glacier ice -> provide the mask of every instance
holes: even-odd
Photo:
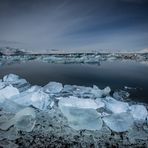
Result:
[[[44,92],[53,94],[61,92],[63,88],[63,85],[61,83],[55,82],[49,82],[48,84],[43,87]]]
[[[7,99],[1,96],[0,99],[0,109],[1,109],[7,112],[14,113],[18,112],[19,111],[24,108],[26,107],[24,106],[19,104],[9,99]]]
[[[102,120],[96,110],[89,108],[80,108],[68,106],[60,106],[60,108],[65,117],[68,119],[69,126],[73,128],[73,129],[80,130],[84,129],[89,130],[99,130],[101,129],[103,124]]]
[[[57,98],[59,99],[59,104],[58,102],[59,107],[63,106],[67,107],[65,106],[70,107],[85,108],[90,108],[95,109],[99,108],[99,104],[98,106],[97,104],[94,100],[90,99],[84,99],[71,96],[69,97],[64,97],[66,98],[62,97]]]
[[[148,112],[145,106],[143,105],[133,105],[131,106],[130,107],[130,112],[135,120],[138,121],[144,122],[145,121],[148,114]]]
[[[51,101],[49,95],[45,93],[41,90],[39,89],[38,91],[28,92],[29,91],[23,92],[19,95],[12,97],[11,96],[11,100],[21,105],[28,106],[32,105],[37,108],[41,110],[46,110]]]
[[[12,85],[8,85],[10,86],[7,86],[2,89],[0,89],[0,99],[1,97],[2,96],[8,99],[12,97],[12,96],[19,95],[20,94],[18,89],[12,86]]]
[[[104,99],[105,107],[105,108],[113,112],[114,113],[120,113],[125,112],[129,110],[129,106],[128,103],[124,102],[118,101],[111,97],[107,97]]]
[[[116,132],[124,132],[131,128],[133,125],[133,121],[134,121],[131,114],[127,112],[128,113],[122,112],[124,113],[114,114],[110,115],[103,118],[103,120],[108,127],[112,130]]]
[[[3,78],[3,82],[8,85],[11,85],[19,89],[19,91],[23,91],[29,88],[30,86],[30,85],[25,79],[21,78],[17,75],[13,74],[7,74],[9,75],[5,75]]]
[[[32,131],[33,127],[34,128],[36,120],[35,121],[36,115],[36,114],[33,108],[29,107],[25,108],[16,113],[15,116],[8,120],[0,124],[0,129],[5,130],[6,130],[12,126],[14,125],[17,129],[28,132]]]

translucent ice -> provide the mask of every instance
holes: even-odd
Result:
[[[106,97],[104,101],[106,109],[110,110],[111,111],[114,113],[120,113],[128,111],[129,107],[128,103],[123,102],[115,100],[114,98],[110,97]]]
[[[95,109],[99,108],[99,104],[98,106],[97,104],[94,100],[90,99],[82,99],[75,97],[72,96],[68,97],[63,98],[63,97],[58,98],[59,100],[59,106],[75,107],[80,108],[90,108]]]
[[[30,87],[30,85],[26,80],[21,78],[17,75],[13,74],[9,74],[3,77],[3,82],[4,82],[9,85],[10,84],[17,88],[21,91],[23,91]]]
[[[76,130],[80,130],[84,129],[91,130],[100,130],[102,127],[102,123],[103,125],[101,118],[100,119],[99,115],[96,110],[92,109],[84,108],[80,108],[65,106],[61,106],[60,108],[65,117],[68,119],[69,126]]]
[[[53,94],[61,92],[62,88],[63,90],[63,85],[61,83],[55,82],[49,82],[48,84],[43,87],[44,92]]]
[[[17,129],[22,130],[28,132],[32,131],[33,127],[34,129],[35,123],[35,119],[36,115],[34,109],[29,107],[28,107],[24,109],[23,109],[17,113],[16,113],[14,117],[0,125],[0,129],[5,130],[6,130],[10,127],[14,125]]]
[[[133,122],[133,118],[131,114],[129,113],[121,113],[119,114],[114,114],[104,117],[103,120],[108,127],[112,130],[116,132],[122,132],[127,131],[131,126],[132,128]]]
[[[25,107],[25,106],[18,104],[17,103],[12,101],[13,100],[7,99],[1,96],[0,99],[0,109],[2,109],[7,112],[14,113],[18,112],[19,111]]]
[[[130,106],[130,111],[134,119],[139,121],[144,122],[145,121],[148,114],[146,107],[143,105],[134,105]]]
[[[11,85],[7,86],[2,89],[0,89],[0,98],[2,96],[6,98],[11,98],[11,97],[19,94],[19,90]]]
[[[50,102],[50,98],[49,95],[40,90],[33,92],[24,92],[19,95],[12,97],[11,100],[21,105],[29,106],[32,105],[37,108],[41,110],[46,110],[48,105],[49,105],[51,101]]]

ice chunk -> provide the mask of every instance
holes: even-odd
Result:
[[[90,108],[95,109],[99,108],[99,104],[98,106],[96,102],[95,104],[95,101],[91,99],[84,99],[80,98],[82,99],[72,96],[68,97],[63,98],[65,97],[61,97],[57,98],[59,99],[59,106],[75,107],[80,108]]]
[[[95,101],[98,106],[98,108],[104,107],[105,105],[103,101],[102,102],[102,98],[99,98],[95,99]]]
[[[38,91],[42,89],[42,87],[37,85],[35,85],[26,90],[26,92],[33,92]]]
[[[0,108],[7,112],[14,113],[15,113],[21,110],[21,109],[25,108],[25,106],[17,104],[18,103],[14,102],[9,99],[7,99],[1,96],[0,99]]]
[[[29,88],[30,86],[30,85],[26,80],[21,78],[17,75],[13,74],[9,74],[3,77],[3,82],[7,83],[5,84],[10,84],[17,88],[21,91],[23,91]]]
[[[112,130],[116,132],[122,132],[126,131],[131,127],[133,126],[133,118],[131,114],[129,113],[122,113],[118,114],[114,114],[104,117],[103,120],[108,127]]]
[[[51,101],[50,102],[50,98],[49,95],[40,90],[39,90],[35,92],[24,92],[19,95],[12,97],[11,100],[21,105],[29,106],[32,105],[37,108],[41,110],[46,110],[48,105],[49,105]]]
[[[63,85],[61,83],[55,82],[49,82],[48,84],[43,87],[44,92],[53,94],[61,92],[63,88]]]
[[[2,89],[7,85],[5,83],[0,81],[0,89]]]
[[[60,108],[65,117],[68,119],[69,126],[76,130],[80,130],[84,129],[89,130],[100,130],[102,127],[102,123],[103,125],[101,118],[100,119],[99,115],[96,110],[87,108],[81,108],[65,106],[61,106]]]
[[[130,94],[128,92],[121,90],[118,91],[113,93],[113,97],[118,100],[123,100],[129,97]]]
[[[0,129],[5,130],[6,130],[13,125],[18,129],[21,130],[28,132],[32,131],[33,127],[34,128],[36,120],[35,122],[35,119],[36,115],[34,109],[29,107],[28,107],[24,109],[23,109],[17,113],[16,113],[14,117],[0,125]]]
[[[128,111],[129,107],[128,103],[123,102],[115,100],[114,98],[110,97],[106,97],[104,101],[106,109],[110,110],[111,111],[114,113],[120,113]]]
[[[19,90],[11,85],[10,85],[8,86],[7,86],[0,90],[0,98],[2,96],[6,98],[11,98],[11,97],[19,94]]]
[[[134,105],[130,106],[130,111],[134,119],[138,121],[144,122],[145,121],[148,114],[146,107],[143,105]]]

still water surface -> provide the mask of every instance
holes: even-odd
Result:
[[[145,102],[148,103],[148,65],[141,64],[134,62],[103,62],[99,65],[77,64],[52,64],[40,62],[28,62],[26,63],[16,64],[4,66],[0,67],[0,79],[5,75],[11,73],[17,74],[24,78],[32,84],[35,85],[39,85],[43,86],[49,82],[49,81],[53,81],[60,82],[64,84],[70,84],[86,86],[93,86],[94,84],[101,88],[103,88],[107,86],[110,86],[112,90],[121,89],[123,89],[125,85],[131,87],[136,88],[138,88],[131,91],[130,90],[131,96],[130,96],[133,100],[137,100],[141,102]]]

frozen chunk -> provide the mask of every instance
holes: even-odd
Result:
[[[0,89],[2,89],[7,85],[5,83],[0,81]]]
[[[18,112],[19,111],[24,108],[25,108],[25,106],[18,104],[17,103],[12,101],[9,99],[7,99],[1,96],[0,99],[0,109],[2,109],[7,112],[14,113]]]
[[[92,109],[84,108],[80,108],[65,106],[61,106],[60,108],[65,117],[68,119],[69,126],[76,130],[80,130],[84,129],[89,130],[100,130],[102,127],[102,120],[99,116],[99,115],[96,110]]]
[[[102,100],[102,98],[98,98],[94,100],[96,101],[95,102],[98,106],[98,108],[104,107],[105,105],[105,104]]]
[[[42,89],[42,87],[37,85],[35,85],[26,90],[26,92],[33,92],[38,91]]]
[[[130,106],[130,111],[134,119],[138,121],[144,122],[145,121],[148,114],[146,107],[143,105],[134,105]]]
[[[63,85],[61,83],[55,82],[49,82],[48,84],[43,87],[44,92],[53,94],[61,92],[63,88]]]
[[[41,110],[46,110],[48,105],[49,105],[51,101],[50,102],[50,98],[49,95],[40,90],[39,91],[33,92],[24,92],[19,95],[12,97],[11,100],[21,105],[29,106],[32,105],[37,108]]]
[[[122,90],[118,90],[120,91],[117,91],[113,93],[113,97],[118,100],[123,100],[129,97],[131,95],[127,92]]]
[[[129,107],[128,103],[123,102],[115,100],[114,98],[110,97],[106,97],[104,101],[106,109],[110,110],[111,111],[114,113],[120,113],[128,111]]]
[[[14,125],[17,129],[28,132],[32,131],[33,127],[34,128],[36,120],[35,122],[35,119],[36,115],[34,109],[29,107],[28,107],[24,109],[23,109],[17,113],[16,113],[14,117],[0,125],[0,129],[5,130],[6,130],[10,127]]]
[[[8,86],[7,86],[0,90],[0,98],[2,96],[8,99],[11,98],[11,97],[19,94],[19,90],[11,85],[10,85]]]
[[[63,98],[63,97],[58,98],[59,100],[59,106],[75,107],[80,108],[90,108],[95,109],[99,108],[99,104],[98,106],[97,104],[94,100],[90,99],[84,99],[80,98],[82,99],[75,97],[72,96],[68,97]]]
[[[114,114],[104,117],[103,120],[108,127],[112,130],[116,132],[122,132],[126,131],[131,127],[133,126],[133,118],[131,114],[129,113],[122,113],[118,114]]]
[[[21,78],[17,75],[13,74],[9,74],[3,77],[3,82],[4,82],[9,85],[10,84],[17,88],[21,91],[23,91],[29,88],[30,86],[30,85],[26,80]]]

